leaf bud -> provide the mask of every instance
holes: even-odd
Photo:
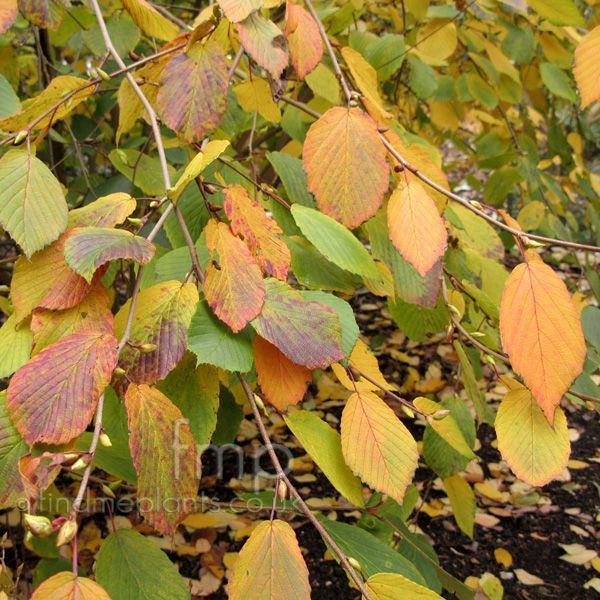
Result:
[[[469,203],[474,207],[480,210],[483,210],[483,207],[478,201],[474,200],[470,200]]]
[[[462,316],[460,310],[455,306],[451,304],[447,304],[448,308],[456,317],[461,318]]]
[[[99,441],[102,446],[107,448],[112,447],[112,443],[110,437],[105,433],[101,433],[99,437]]]
[[[123,481],[124,480],[119,479],[119,480],[113,482],[109,484],[109,488],[114,491],[116,490],[122,485]]]
[[[160,204],[157,200],[153,200],[149,203],[149,207],[151,208],[155,208],[161,205]]]
[[[53,533],[51,521],[47,517],[25,514],[24,517],[24,521],[26,526],[33,536],[40,538],[47,538]]]
[[[15,138],[13,142],[14,146],[19,144],[27,137],[29,133],[29,129],[24,129],[20,131],[19,131]]]
[[[492,365],[495,365],[496,363],[495,359],[490,355],[488,354],[486,354],[485,357],[488,363]]]
[[[404,413],[409,417],[414,419],[415,418],[415,414],[413,410],[410,407],[403,404],[401,407]]]
[[[78,526],[75,520],[67,520],[62,526],[58,534],[56,542],[56,546],[58,547],[62,546],[71,542],[77,533],[78,529]]]
[[[144,354],[148,354],[153,352],[157,350],[158,348],[159,347],[155,344],[151,343],[145,343],[138,346],[137,347],[140,352]]]
[[[526,239],[528,240],[527,245],[532,248],[536,248],[545,247],[547,244],[526,238],[522,238],[525,240]]]
[[[0,293],[4,294],[5,293],[9,293],[10,291],[10,287],[6,285],[2,284],[4,285],[0,285]]]
[[[102,489],[105,495],[111,498],[115,499],[116,497],[112,489],[110,489],[110,487],[106,485],[102,485]]]
[[[70,108],[73,103],[73,96],[70,96],[65,102],[65,108],[68,109]]]
[[[280,500],[283,502],[289,497],[289,490],[287,485],[285,481],[284,480],[280,480],[277,489],[277,494]]]
[[[480,338],[485,337],[486,334],[483,332],[472,332],[470,335],[475,338]]]
[[[445,418],[451,411],[448,409],[442,409],[435,411],[432,416],[434,420],[441,420]]]
[[[364,571],[363,570],[362,566],[359,561],[352,557],[348,557],[348,561],[349,563],[352,567],[360,572]]]
[[[219,190],[220,189],[215,186],[210,184],[204,183],[203,186],[204,189],[207,194],[212,195],[216,194]]]
[[[352,107],[356,107],[358,106],[358,102],[356,100],[352,99],[351,101],[350,99],[349,106]]]
[[[143,220],[139,218],[131,217],[127,217],[127,221],[135,225],[143,225]]]
[[[110,77],[105,71],[98,67],[97,66],[96,70],[99,76],[105,81],[110,81],[111,78]]]
[[[120,367],[115,367],[114,371],[113,369],[113,374],[118,377],[119,377],[123,376],[126,372],[125,370]]]
[[[256,394],[254,394],[254,400],[259,408],[264,412],[266,413],[266,410],[263,402],[261,398]]]
[[[77,471],[85,469],[89,463],[89,462],[90,461],[86,462],[83,456],[77,460],[70,468],[73,470]]]
[[[99,74],[96,68],[95,67],[91,67],[88,71],[91,78],[95,79],[99,78]]]

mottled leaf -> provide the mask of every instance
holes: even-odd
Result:
[[[0,224],[23,249],[28,257],[57,239],[66,229],[68,218],[68,208],[60,184],[46,165],[36,157],[24,150],[9,150],[0,160]]]
[[[261,309],[265,292],[265,287],[260,270],[249,249],[238,237],[234,236],[230,228],[224,223],[218,223],[213,219],[206,226],[206,241],[213,260],[206,269],[206,278],[203,288],[206,299],[217,316],[231,327],[234,332],[238,332],[245,327],[247,323],[257,316]]]
[[[333,486],[353,504],[360,507],[364,506],[363,490],[362,483],[352,472],[345,462],[342,451],[340,434],[326,422],[313,413],[303,410],[294,410],[284,417],[286,423],[294,435],[300,442],[304,448],[326,476]]]
[[[255,256],[259,265],[266,274],[285,281],[290,265],[290,252],[281,238],[282,232],[276,221],[267,215],[263,207],[257,202],[250,200],[246,191],[241,185],[234,185],[225,190],[226,199],[223,205],[231,226],[233,233],[241,237]]]
[[[267,279],[264,305],[259,316],[251,322],[252,326],[258,334],[279,348],[293,363],[311,368],[324,368],[333,362],[341,360],[345,355],[341,347],[341,327],[339,319],[334,310],[322,303],[306,301],[301,294],[285,283],[272,279]]]
[[[389,183],[389,169],[386,159],[385,148],[379,137],[376,124],[370,117],[357,108],[334,107],[330,109],[317,121],[309,129],[303,149],[303,164],[307,174],[308,189],[315,195],[319,209],[324,213],[340,222],[348,228],[355,228],[376,213],[381,204]]]
[[[411,480],[417,465],[418,454],[416,441],[395,414],[393,410],[372,392],[353,393],[342,413],[341,429],[342,447],[346,461],[355,474],[374,489],[387,494],[401,503],[406,489]]]
[[[88,80],[72,76],[59,76],[52,81],[25,109],[18,113],[0,120],[0,130],[7,132],[17,132],[26,128],[43,113],[50,109],[69,93],[75,92],[68,101],[62,103],[48,115],[44,117],[31,128],[35,130],[44,129],[52,123],[62,119],[73,111],[78,105],[89,97],[94,92],[94,86],[90,85]],[[85,85],[85,89],[74,92]],[[47,0],[35,0],[44,3]]]
[[[29,361],[33,340],[33,335],[28,320],[18,323],[14,314],[9,316],[0,329],[0,347],[3,351],[0,355],[0,378],[7,378]]]
[[[81,301],[90,291],[91,287],[84,278],[74,272],[68,265],[64,257],[64,245],[68,237],[68,232],[51,245],[33,256],[30,261],[25,255],[21,257],[15,262],[11,292],[11,298],[14,305],[16,318],[19,322],[26,317],[36,308],[46,308],[52,310],[59,310],[73,307]]]
[[[354,380],[350,380],[345,368],[339,364],[333,364],[332,369],[342,385],[350,390],[367,391],[379,391],[381,387],[390,388],[388,384],[380,371],[377,359],[370,351],[368,347],[360,338],[356,343],[348,361],[349,366],[359,370],[378,383],[379,386],[361,377],[353,371]]]
[[[289,407],[297,404],[301,401],[312,378],[310,369],[292,362],[275,346],[260,336],[255,336],[253,348],[258,381],[262,391],[268,400],[280,411],[286,411]]]
[[[399,574],[387,573],[377,573],[368,579],[365,586],[371,596],[372,600],[442,600],[441,596],[435,592],[425,587],[414,582]]]
[[[247,17],[253,12],[258,11],[263,5],[265,0],[217,0],[228,20],[234,23],[241,21]]]
[[[91,227],[85,227],[72,230],[65,244],[65,257],[70,267],[77,273],[82,276],[90,283],[96,270],[102,265],[112,260],[121,259],[129,259],[142,264],[147,264],[153,257],[155,253],[155,246],[144,238],[122,229]]]
[[[248,328],[235,335],[230,327],[216,317],[204,299],[197,306],[189,327],[188,336],[188,347],[197,357],[198,364],[210,364],[229,371],[239,371],[246,373],[252,368],[253,362],[252,339]]]
[[[283,48],[283,32],[271,21],[266,19],[259,14],[252,14],[238,24],[238,32],[243,46],[246,51],[257,63],[268,71],[274,79],[278,79],[288,63],[288,57]]]
[[[36,355],[45,347],[56,342],[64,336],[76,332],[93,330],[108,334],[114,334],[114,322],[110,307],[110,302],[108,294],[101,283],[96,283],[86,297],[74,307],[60,311],[44,309],[39,309],[34,312],[31,322],[31,330],[33,334],[33,346],[32,355]]]
[[[573,71],[581,96],[581,108],[583,109],[596,100],[600,99],[600,74],[597,68],[597,58],[600,54],[600,26],[596,26],[578,45],[575,52],[576,64]]]
[[[132,19],[148,36],[156,38],[160,40],[169,41],[177,35],[178,31],[178,27],[160,13],[157,10],[144,0],[122,0],[123,7],[130,15]]]
[[[129,344],[124,347],[119,359],[119,366],[125,369],[129,378],[136,383],[152,383],[164,378],[182,358],[186,349],[187,330],[199,298],[197,289],[193,283],[182,284],[177,281],[168,281],[143,290],[138,297],[133,319]],[[120,338],[124,333],[132,300],[128,300],[115,317],[115,333]],[[142,353],[137,347],[143,344],[155,344],[158,348],[150,353]]]
[[[138,497],[140,501],[140,509],[148,521],[159,531],[165,535],[174,535],[177,525],[191,512],[195,509],[195,501],[198,489],[195,442],[190,428],[179,409],[161,392],[144,384],[139,385],[131,384],[127,390],[125,400],[128,416],[128,426],[131,433],[129,440],[131,453],[138,477]]]
[[[498,447],[503,457],[517,476],[530,485],[543,486],[562,473],[568,462],[571,450],[566,418],[561,408],[556,406],[554,417],[554,425],[550,425],[542,410],[527,388],[516,384],[516,388],[509,391],[503,400],[496,416],[495,425],[498,441]]]
[[[65,571],[54,575],[40,584],[31,597],[31,600],[112,600],[107,593],[100,585],[91,579],[84,577],[76,576],[73,572]]]
[[[323,42],[317,24],[309,13],[302,7],[292,2],[287,2],[287,9],[285,35],[287,40],[292,62],[299,79],[302,79],[317,66],[323,55]]]
[[[20,458],[29,452],[29,447],[13,424],[6,407],[6,391],[1,391],[0,397],[0,510],[15,506],[19,499],[24,497],[24,489],[18,467],[18,462]]]
[[[307,568],[294,531],[287,522],[276,519],[272,521],[264,521],[254,530],[242,549],[234,565],[227,591],[231,600],[271,600],[275,598],[284,598],[288,600],[309,600],[311,594]]]
[[[341,268],[364,277],[376,278],[380,275],[373,259],[366,248],[362,244],[348,229],[330,217],[314,209],[294,204],[291,210],[293,217],[304,235],[326,258]]]
[[[516,372],[522,375],[525,383],[544,412],[549,422],[553,422],[555,409],[575,377],[581,373],[586,353],[586,347],[579,316],[563,281],[550,267],[546,265],[535,251],[527,250],[526,261],[515,268],[506,282],[502,298],[500,314],[500,329],[504,347]]]
[[[407,261],[413,265],[423,278],[434,266],[445,251],[447,234],[443,221],[435,204],[422,184],[418,182],[414,182],[401,188],[396,189],[390,199],[388,206],[388,225],[391,239],[397,249]]]
[[[126,193],[118,192],[97,199],[89,204],[78,209],[74,209],[69,212],[67,229],[79,227],[89,227],[110,228],[115,226],[124,222],[126,218],[134,212],[137,203],[135,198]]]
[[[17,0],[5,0],[0,8],[0,35],[4,34],[15,22],[18,16]]]
[[[13,376],[8,387],[6,407],[17,429],[29,444],[40,442],[54,444],[65,443],[83,432],[90,422],[95,411],[100,396],[108,384],[117,361],[117,341],[113,336],[94,331],[84,331],[71,334],[44,349]]]
[[[204,44],[195,43],[187,53],[176,53],[163,71],[161,86],[157,98],[157,105],[163,120],[167,126],[181,134],[185,142],[190,143],[200,141],[219,126],[226,109],[228,78],[228,69],[222,46],[218,42],[209,41]]]

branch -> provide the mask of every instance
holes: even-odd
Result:
[[[366,600],[374,600],[366,589],[362,580],[356,573],[350,564],[347,557],[327,532],[300,495],[285,473],[274,450],[269,436],[254,398],[254,395],[244,375],[238,372],[237,374],[253,411],[255,419],[259,428],[262,437],[278,477],[285,482],[291,493],[297,501],[302,511],[315,527],[336,555]]]

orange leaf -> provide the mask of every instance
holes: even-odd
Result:
[[[516,372],[522,375],[526,384],[552,424],[556,407],[574,379],[581,372],[586,354],[585,342],[579,317],[564,283],[552,269],[546,265],[535,251],[529,249],[526,253],[527,262],[517,266],[506,281],[501,303],[500,318],[500,329],[504,347]]]
[[[288,600],[310,600],[310,587],[307,568],[294,531],[288,523],[280,520],[263,521],[254,531],[241,550],[233,568],[228,590],[229,600],[273,600],[277,598]]]
[[[573,71],[581,96],[581,108],[583,109],[596,100],[600,99],[600,73],[598,69],[598,57],[600,54],[600,26],[596,26],[578,45],[575,52],[576,64]]]
[[[65,443],[82,433],[90,423],[100,396],[108,384],[117,362],[117,341],[115,337],[96,331],[83,331],[66,336],[43,350],[15,373],[8,387],[6,407],[16,428],[30,445],[39,442],[54,444]]]
[[[270,402],[280,411],[284,411],[302,400],[308,384],[311,380],[311,370],[303,366],[294,364],[275,346],[263,338],[257,335],[254,339],[254,355],[258,381],[263,392]]]
[[[302,79],[318,65],[323,55],[323,43],[318,26],[310,14],[302,7],[289,1],[287,5],[287,11],[285,35],[287,40],[292,62],[299,79]]]
[[[226,199],[223,205],[231,226],[233,233],[242,237],[249,249],[255,254],[257,261],[265,273],[285,282],[290,266],[291,254],[288,248],[281,238],[283,232],[276,221],[267,215],[263,207],[257,202],[251,201],[242,185],[233,185],[225,190]]]
[[[238,24],[238,31],[243,47],[257,63],[268,71],[274,79],[278,79],[288,63],[288,56],[283,48],[283,32],[271,21],[266,19],[259,14],[252,14]]]
[[[45,347],[57,341],[65,335],[82,331],[93,330],[109,334],[114,334],[114,319],[109,307],[109,299],[108,294],[101,283],[97,283],[86,297],[77,306],[61,311],[54,311],[46,309],[39,309],[34,312],[31,323],[31,329],[33,336],[34,347],[32,351],[33,357]]]
[[[444,223],[434,202],[422,184],[415,181],[401,189],[396,189],[390,199],[388,206],[388,222],[390,237],[394,245],[406,260],[412,264],[421,276],[425,276],[445,252],[447,235]]]
[[[303,151],[303,166],[307,173],[308,189],[315,195],[318,207],[324,213],[340,222],[350,229],[356,227],[374,215],[382,204],[383,196],[389,186],[389,169],[386,159],[385,148],[379,137],[376,124],[370,117],[357,108],[333,107],[309,128]]]
[[[20,257],[15,264],[12,283],[11,296],[15,309],[16,319],[20,321],[29,315],[35,308],[45,308],[53,310],[58,310],[72,307],[79,303],[91,290],[91,286],[68,266],[64,256],[64,245],[71,233],[67,232],[51,245],[33,255],[31,260],[24,256]]]
[[[265,287],[260,270],[247,246],[236,236],[226,224],[210,220],[206,227],[206,243],[214,261],[207,266],[206,279],[203,287],[206,299],[216,315],[236,332],[244,328],[247,323],[258,315],[262,307],[265,293]]]
[[[17,0],[5,0],[0,7],[0,35],[6,32],[15,22],[18,16]]]
[[[97,583],[88,578],[77,576],[70,572],[65,571],[56,574],[41,583],[31,597],[31,600],[111,600],[106,591]]]
[[[342,414],[341,428],[342,448],[345,460],[355,474],[373,488],[387,494],[401,503],[406,489],[411,481],[417,465],[418,454],[416,441],[395,414],[393,410],[372,392],[354,393],[348,400]]]
[[[140,509],[148,521],[159,531],[165,535],[173,535],[177,526],[194,509],[198,486],[196,474],[197,455],[195,449],[195,443],[188,423],[179,409],[161,392],[144,384],[140,385],[131,384],[126,391],[125,402],[128,415],[128,426],[130,431],[129,446],[138,477],[138,497],[140,501]]]

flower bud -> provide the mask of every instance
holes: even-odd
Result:
[[[15,138],[13,142],[14,146],[20,144],[28,135],[30,130],[24,129],[20,131],[19,131]]]
[[[107,448],[112,447],[112,443],[110,438],[106,433],[102,433],[99,437],[99,441],[102,446]]]
[[[105,81],[110,81],[111,78],[110,77],[105,71],[98,67],[96,67],[97,74]]]
[[[451,411],[448,409],[442,409],[435,411],[432,416],[434,420],[441,420],[445,418]]]
[[[52,533],[52,525],[50,521],[47,517],[27,514],[24,514],[24,521],[26,526],[33,536],[40,538],[48,538]]]
[[[62,546],[71,542],[77,533],[78,529],[78,526],[75,520],[67,520],[62,526],[58,534],[56,542],[56,546],[58,547]]]
[[[362,566],[359,561],[352,557],[348,557],[348,561],[349,563],[352,567],[360,572],[364,571],[363,570]]]
[[[118,377],[123,376],[126,372],[125,370],[120,367],[116,367],[113,371],[113,374]]]
[[[145,343],[138,346],[137,347],[140,352],[144,354],[148,354],[153,352],[157,350],[158,346],[156,344],[150,343]]]

